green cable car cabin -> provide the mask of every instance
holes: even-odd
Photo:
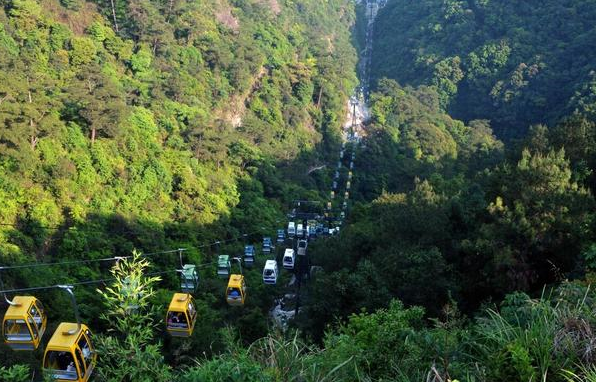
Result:
[[[197,313],[192,296],[187,293],[175,293],[173,296],[169,306],[166,318],[166,327],[169,334],[175,337],[191,337],[197,318]]]
[[[227,278],[230,274],[231,269],[231,265],[230,260],[228,255],[221,255],[218,257],[217,274],[218,276],[222,278]]]
[[[4,342],[14,350],[34,350],[38,348],[47,325],[47,318],[42,304],[37,298],[30,296],[15,296],[5,314],[3,321],[3,332]]]
[[[43,367],[56,382],[85,382],[89,381],[97,360],[97,355],[93,349],[91,339],[91,332],[85,324],[69,323],[62,322],[58,327],[51,338],[46,348],[44,356]]]
[[[182,269],[180,273],[181,273],[180,277],[181,291],[185,293],[192,293],[196,291],[198,287],[199,283],[199,279],[198,274],[196,270],[196,265],[192,264],[184,264]]]

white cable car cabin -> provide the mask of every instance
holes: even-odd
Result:
[[[3,332],[4,342],[14,350],[33,350],[37,349],[39,345],[47,326],[47,318],[42,304],[37,298],[30,296],[15,296],[11,302],[3,318]]]
[[[287,231],[288,231],[288,235],[291,239],[292,238],[294,237],[296,233],[296,229],[295,224],[294,222],[290,222],[289,221]]]
[[[307,240],[302,239],[304,240],[298,240],[298,247],[297,254],[301,256],[305,256],[308,243]]]
[[[192,295],[188,293],[175,293],[173,296],[169,306],[166,318],[166,327],[169,334],[175,337],[191,337],[197,318],[197,314]]]
[[[56,382],[85,382],[89,381],[97,359],[97,355],[93,350],[91,338],[91,333],[88,327],[84,324],[70,323],[63,322],[58,327],[52,336],[46,348],[43,363],[43,367]]]
[[[267,260],[264,267],[263,272],[263,282],[266,284],[275,285],[277,281],[278,273],[278,266],[276,261],[274,260]]]
[[[295,253],[294,249],[290,248],[288,248],[287,250],[286,248],[283,258],[283,267],[286,269],[294,269],[296,253]]]
[[[300,223],[298,223],[297,226],[297,236],[299,237],[303,237],[304,233],[304,228],[302,224]]]

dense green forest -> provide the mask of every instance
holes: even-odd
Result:
[[[6,289],[102,280],[106,282],[75,287],[83,320],[93,330],[98,362],[92,381],[398,381],[403,382],[596,381],[596,293],[590,285],[596,278],[596,159],[596,122],[593,82],[595,2],[586,0],[548,1],[538,6],[525,1],[388,1],[375,22],[372,61],[373,89],[369,98],[370,118],[357,151],[348,219],[338,235],[309,243],[309,258],[317,270],[303,287],[302,309],[284,332],[267,317],[274,300],[287,292],[288,272],[276,286],[262,284],[263,256],[246,275],[249,293],[244,307],[227,307],[224,297],[226,280],[216,278],[214,261],[220,253],[234,256],[284,225],[296,198],[325,202],[331,187],[349,95],[357,85],[358,53],[364,49],[366,3],[347,0],[128,0],[0,0],[0,266],[89,259],[87,264],[0,270]],[[184,262],[200,264],[200,287],[194,295],[198,317],[192,338],[171,338],[163,328],[166,307],[180,283],[174,270],[180,265],[176,248],[184,248]],[[0,381],[21,382],[44,379],[39,369],[44,350],[17,352],[0,343]],[[51,334],[59,321],[75,319],[65,292],[52,289],[34,293],[46,306]],[[98,260],[134,254],[118,262]]]
[[[378,79],[385,77],[394,78],[403,85],[417,86],[423,84],[435,87],[439,93],[441,105],[446,108],[457,118],[467,121],[477,119],[490,119],[496,132],[504,138],[521,138],[531,123],[555,123],[575,110],[593,114],[594,90],[594,50],[596,42],[596,32],[593,27],[596,10],[592,0],[545,1],[538,4],[531,1],[481,0],[428,0],[422,1],[392,0],[380,12],[375,30],[372,69],[373,76]]]

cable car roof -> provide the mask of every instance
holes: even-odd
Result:
[[[195,274],[196,274],[195,269],[196,269],[196,265],[192,264],[184,264],[182,271],[183,276],[188,279],[194,278]]]
[[[36,298],[31,296],[16,296],[11,300],[17,305],[10,305],[7,310],[5,314],[5,319],[23,318],[27,316],[30,307],[36,300]]]
[[[58,350],[71,351],[79,337],[79,332],[72,335],[66,334],[70,331],[76,331],[78,327],[78,323],[72,323],[62,322],[57,328],[49,341],[47,346],[47,350]],[[81,323],[81,331],[89,330],[87,326]]]
[[[238,274],[232,274],[230,277],[228,285],[228,287],[232,287],[241,288],[242,286],[242,284],[243,276]]]
[[[190,299],[192,298],[190,294],[186,293],[175,293],[173,296],[168,309],[169,311],[180,312],[184,312],[187,310],[187,306]]]

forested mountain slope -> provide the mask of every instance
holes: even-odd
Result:
[[[337,162],[348,96],[357,84],[356,65],[366,32],[364,1],[321,0],[0,0],[0,266],[17,265],[1,272],[6,288],[74,283],[83,321],[91,327],[98,362],[90,382],[246,381],[251,382],[393,381],[472,382],[596,382],[596,294],[590,285],[596,278],[596,127],[592,78],[595,8],[590,0],[547,1],[540,6],[527,1],[475,0],[389,0],[375,24],[373,69],[376,84],[368,100],[371,118],[357,147],[353,169]],[[326,203],[334,171],[353,182],[344,208],[349,213],[338,235],[308,242],[308,266],[299,298],[287,298],[297,315],[284,333],[275,329],[268,316],[274,300],[300,291],[298,274],[282,269],[276,286],[263,284],[263,252],[252,269],[244,268],[248,296],[241,306],[227,306],[227,278],[217,278],[217,255],[242,256],[244,244],[255,244],[288,222],[286,214],[296,198]],[[193,294],[196,320],[192,336],[179,339],[168,334],[166,308],[181,285],[176,272],[185,263],[198,265],[199,287]],[[0,382],[42,381],[43,342],[37,351],[17,352],[0,343]],[[65,292],[52,288],[30,291],[44,303],[49,320],[45,341],[60,322],[75,318]],[[35,267],[22,264],[79,261]],[[281,240],[279,251],[295,244]]]
[[[119,223],[108,233],[106,218],[119,217],[133,226],[142,220],[147,227],[172,223],[202,226],[229,221],[234,207],[240,202],[239,180],[260,168],[268,179],[265,191],[275,189],[275,197],[290,194],[271,165],[295,165],[286,175],[301,174],[329,148],[337,144],[344,101],[354,82],[355,53],[349,41],[349,28],[354,19],[353,6],[347,1],[301,1],[297,2],[259,1],[121,1],[107,2],[3,0],[0,17],[0,222],[15,226],[2,226],[0,244],[3,261],[30,261],[52,252],[54,257],[114,249],[114,234],[126,243],[130,239],[118,234]],[[71,238],[64,231],[76,225],[91,225],[94,245],[83,232]],[[165,239],[162,230],[160,242],[144,241],[144,250],[160,247]],[[142,244],[135,238],[123,250]],[[273,211],[264,211],[260,219],[270,219]],[[210,235],[213,227],[191,236]],[[40,227],[60,227],[57,232]],[[140,226],[136,233],[147,233]]]
[[[350,28],[354,21],[354,5],[348,0],[252,1],[53,1],[1,1],[0,16],[0,264],[5,265],[103,258],[130,254],[133,249],[147,253],[183,247],[201,247],[186,252],[187,261],[198,264],[213,261],[219,251],[236,256],[243,247],[242,234],[275,232],[293,199],[319,196],[317,183],[326,181],[323,171],[307,176],[310,166],[321,165],[340,143],[340,130],[347,97],[355,85],[356,53],[350,42]],[[272,303],[272,292],[264,287],[258,270],[246,278],[255,278],[246,309],[231,314],[222,300],[224,282],[213,278],[214,264],[202,285],[198,306],[202,334],[178,351],[176,357],[217,352],[224,346],[218,330],[232,323],[246,344],[267,334],[267,313]],[[90,262],[82,265],[15,269],[2,274],[7,289],[107,278],[110,263]],[[77,289],[82,316],[97,334],[108,330],[110,324],[99,317],[105,306],[93,285]],[[37,294],[45,303],[53,332],[58,321],[74,318],[64,294],[50,290]],[[1,344],[0,365],[27,362],[39,369],[35,356],[13,352]],[[163,307],[169,300],[169,289],[177,289],[177,275],[166,274],[153,303]],[[179,262],[176,255],[156,258],[153,270],[176,269]],[[227,246],[208,245],[216,240],[227,240]],[[168,361],[174,353],[166,350]]]
[[[490,119],[497,134],[502,138],[522,137],[531,123],[556,123],[561,118],[576,110],[593,113],[596,30],[593,22],[596,16],[596,8],[593,0],[544,1],[539,3],[523,0],[513,2],[505,0],[427,0],[423,1],[393,0],[380,13],[375,29],[372,72],[376,79],[387,77],[395,79],[403,85],[427,84],[437,87],[442,106],[450,111],[454,117],[468,121],[475,119]]]

